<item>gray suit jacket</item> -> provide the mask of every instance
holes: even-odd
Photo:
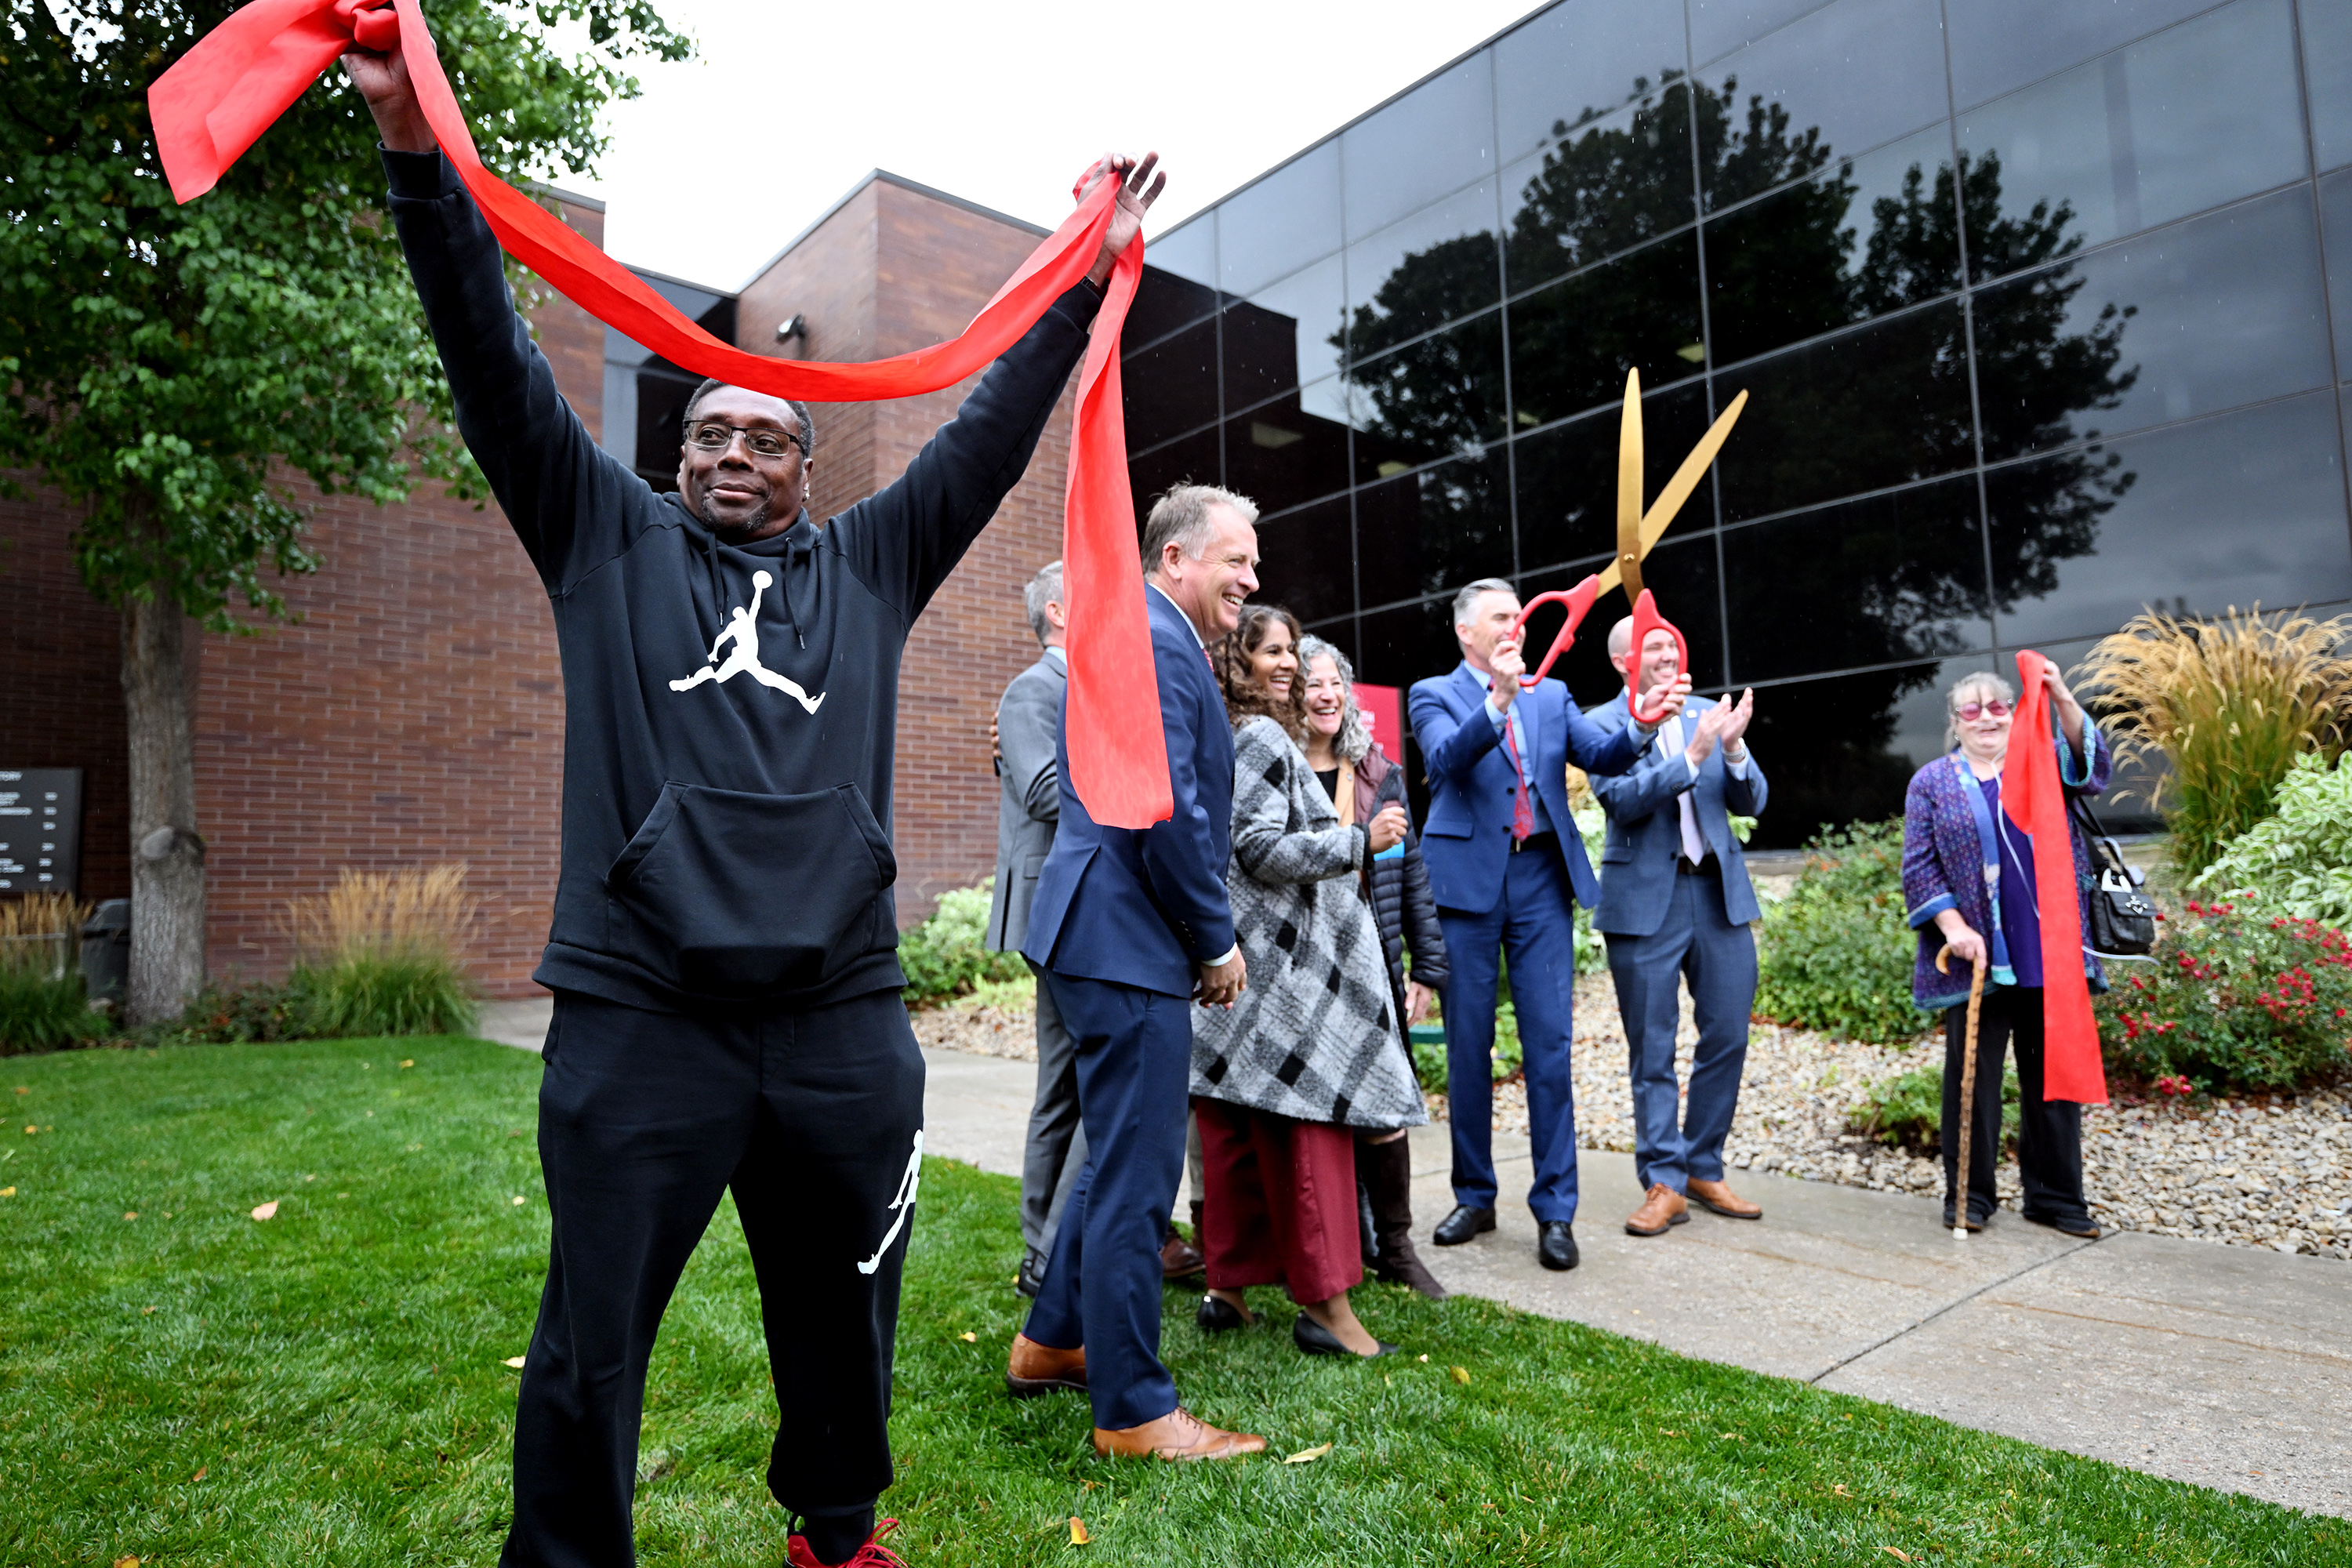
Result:
[[[1679,797],[1687,789],[1693,795],[1698,827],[1719,865],[1727,917],[1737,925],[1754,921],[1759,911],[1740,845],[1730,830],[1728,814],[1759,815],[1768,795],[1766,780],[1751,750],[1744,779],[1731,777],[1718,746],[1700,767],[1695,783],[1680,750],[1663,757],[1654,741],[1634,767],[1621,775],[1591,777],[1591,784],[1608,817],[1600,876],[1601,894],[1594,913],[1594,928],[1605,933],[1644,937],[1659,931],[1678,874],[1672,861],[1681,851]],[[1626,699],[1621,689],[1614,700],[1591,716],[1603,726],[1617,728],[1627,724]],[[1685,735],[1715,701],[1693,696],[1683,710]]]
[[[1053,844],[1059,809],[1057,748],[1066,675],[1058,660],[1043,654],[1035,663],[1013,679],[1001,699],[998,713],[999,744],[1002,754],[999,846],[992,899],[984,943],[992,951],[1016,952],[1024,944],[1030,906],[1040,870]]]

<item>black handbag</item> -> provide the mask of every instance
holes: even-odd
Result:
[[[2102,959],[2149,959],[2156,940],[2157,909],[2145,889],[2145,873],[2126,864],[2115,839],[2105,834],[2084,796],[2069,795],[2069,806],[2077,814],[2092,850],[2095,870],[2089,900],[2089,930],[2084,933],[2088,947]]]

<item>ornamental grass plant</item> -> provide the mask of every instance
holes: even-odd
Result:
[[[2233,841],[2272,814],[2278,786],[2297,757],[2315,752],[2331,762],[2344,749],[2352,720],[2351,616],[2320,621],[2300,615],[2265,616],[2258,605],[2204,622],[2147,611],[2096,645],[2074,676],[2103,712],[2120,762],[2147,766],[2160,759],[2169,766],[2148,793],[2148,803],[2167,818],[2172,865],[2185,879],[2204,871]]]
[[[2232,906],[2190,901],[2180,915],[2163,918],[2152,964],[2133,964],[2095,1005],[2105,1059],[2117,1077],[2148,1085],[2165,1096],[2293,1089],[2352,1073],[2352,944],[2341,931],[2314,921]]]
[[[68,895],[37,893],[0,902],[0,1056],[56,1049],[108,1034],[108,1019],[89,1004],[79,965],[78,943],[80,929],[89,917],[91,907]]]
[[[294,942],[298,960],[289,984],[302,1016],[302,1031],[321,1037],[464,1034],[475,1026],[478,1009],[461,957],[479,910],[479,900],[466,890],[467,867],[446,864],[425,868],[379,873],[343,868],[336,887],[323,896],[289,900],[284,920]]]
[[[1903,821],[1897,818],[1877,823],[1859,823],[1822,834],[1808,844],[1805,863],[1788,897],[1764,910],[1755,1013],[1778,1023],[1863,1042],[1891,1043],[1916,1038],[1928,1022],[1911,1001],[1911,974],[1916,939],[1906,924],[1901,878]]]

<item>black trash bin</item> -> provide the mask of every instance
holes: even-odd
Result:
[[[89,1001],[119,1005],[126,991],[131,951],[131,900],[124,899],[102,900],[81,931],[80,966]]]

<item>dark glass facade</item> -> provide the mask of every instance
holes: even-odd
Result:
[[[1733,395],[1751,395],[1739,427],[1645,568],[1664,612],[1687,632],[1700,688],[1758,687],[1757,742],[1775,785],[1758,843],[1792,847],[1822,825],[1898,811],[1908,773],[1942,747],[1942,688],[2029,645],[2068,662],[2146,605],[2194,615],[2255,604],[2335,612],[2352,600],[2345,440],[2352,377],[2352,0],[1561,0],[1155,241],[1124,352],[1131,475],[1139,503],[1179,479],[1223,482],[1261,504],[1264,593],[1355,654],[1363,679],[1404,686],[1456,662],[1447,600],[1464,581],[1496,574],[1535,593],[1596,571],[1612,551],[1618,404],[1628,368],[1642,373],[1652,495]],[[1587,703],[1614,689],[1595,626],[1559,670]]]

